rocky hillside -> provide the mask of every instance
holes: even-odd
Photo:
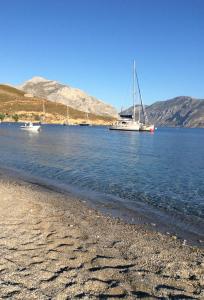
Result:
[[[43,121],[47,123],[63,123],[67,122],[67,120],[71,123],[79,123],[87,121],[87,113],[68,107],[68,120],[67,117],[67,106],[63,104],[59,103],[55,103],[51,101],[38,97],[34,97],[22,91],[12,87],[5,85],[0,85],[0,119],[7,121],[17,120],[22,121]],[[114,119],[110,117],[106,116],[100,116],[90,113],[88,116],[89,120],[88,121],[93,124],[99,124],[103,125],[107,124],[112,123]],[[43,113],[43,105],[45,109],[45,113]]]
[[[37,97],[41,97],[51,101],[68,105],[73,108],[82,111],[90,113],[97,115],[112,117],[116,117],[117,115],[116,109],[112,106],[101,101],[96,98],[89,95],[79,89],[74,88],[57,82],[57,81],[50,80],[40,77],[34,77],[17,87],[27,93],[32,94]]]
[[[204,127],[204,99],[196,99],[189,97],[184,96],[180,96],[169,100],[157,102],[149,106],[146,106],[146,110],[149,120],[158,126],[167,126],[172,127],[176,126],[183,127]],[[123,114],[127,114],[132,113],[134,107],[132,107],[123,112]],[[136,116],[138,116],[138,107],[136,107]]]

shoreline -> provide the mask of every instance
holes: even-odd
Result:
[[[86,203],[90,209],[94,209],[107,216],[118,219],[126,223],[133,225],[142,225],[146,230],[155,231],[167,235],[172,236],[182,242],[185,240],[186,243],[191,246],[196,246],[200,248],[204,248],[204,232],[202,235],[202,225],[200,225],[198,220],[197,223],[190,223],[181,215],[178,212],[173,214],[149,205],[148,204],[135,201],[134,203],[134,207],[132,207],[127,204],[121,199],[112,195],[103,194],[84,189],[80,190],[73,186],[58,183],[53,180],[39,178],[33,175],[29,175],[22,170],[18,171],[14,169],[5,167],[0,167],[0,177],[6,177],[18,182],[29,183],[50,190],[72,198],[83,203]],[[195,227],[199,225],[199,230]],[[197,232],[194,232],[196,228]]]
[[[174,299],[202,299],[204,295],[202,288],[203,282],[204,253],[202,249],[186,245],[172,237],[155,231],[151,231],[143,225],[136,225],[128,224],[119,219],[104,215],[71,195],[60,193],[49,188],[1,174],[0,182],[1,205],[0,209],[1,223],[0,243],[1,255],[0,274],[1,279],[0,296],[15,299],[73,299],[105,299],[114,298],[135,299],[139,298]]]
[[[69,120],[69,124],[67,124],[67,119],[61,119],[63,120],[58,120],[43,122],[43,125],[58,125],[65,126],[63,125],[70,126],[79,126],[80,124],[85,122],[86,124],[87,120],[85,119],[71,119]],[[19,124],[19,125],[31,122],[35,124],[39,124],[41,122],[31,119],[27,118],[29,119],[21,119],[18,121],[17,122],[11,119],[2,121],[0,119],[0,124]],[[90,124],[93,126],[111,126],[114,121],[115,120],[108,121],[104,121],[100,119],[96,121],[92,120],[89,120],[89,124]]]
[[[39,121],[34,120],[30,119],[22,119],[17,122],[16,122],[12,119],[11,119],[9,120],[0,121],[0,124],[10,124],[8,123],[15,124],[23,124],[28,122],[37,123],[38,125]],[[169,129],[167,128],[176,129],[204,129],[204,127],[202,126],[187,127],[185,126],[169,126],[157,125],[156,128],[162,129],[164,128]],[[108,126],[112,125],[115,120],[114,118],[113,121],[105,121],[99,122],[101,121],[96,122],[92,122],[92,119],[89,123],[94,126]],[[66,126],[79,126],[81,123],[86,122],[86,119],[78,119],[80,120],[74,119],[70,119],[70,124],[66,124]],[[49,122],[43,122],[43,125],[63,125],[66,123],[66,119],[62,119],[64,120]]]

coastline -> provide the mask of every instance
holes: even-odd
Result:
[[[7,175],[0,174],[0,183],[1,205],[0,211],[1,219],[0,247],[1,251],[0,277],[1,281],[0,294],[1,298],[24,299],[104,299],[115,298],[134,299],[138,298],[173,299],[202,299],[204,295],[202,288],[203,283],[204,253],[202,249],[186,245],[174,237],[150,230],[144,226],[128,224],[121,220],[103,214],[70,195],[61,193],[57,191]]]
[[[184,239],[188,245],[204,248],[204,239],[203,224],[202,220],[194,220],[189,222],[185,217],[177,212],[173,214],[171,213],[145,203],[140,202],[135,200],[133,204],[131,205],[120,198],[115,196],[96,192],[84,189],[79,189],[74,186],[57,182],[51,179],[39,177],[34,175],[30,175],[25,171],[1,166],[0,171],[0,176],[11,179],[18,182],[23,182],[33,184],[40,187],[57,192],[63,195],[88,205],[88,207],[98,211],[107,216],[118,219],[126,223],[136,225],[140,225],[147,230],[159,232],[168,235],[180,240],[183,244]]]

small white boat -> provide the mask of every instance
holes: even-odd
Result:
[[[21,126],[21,129],[24,130],[35,132],[39,131],[41,127],[40,125],[36,125],[31,122],[27,123],[24,124],[26,125]]]

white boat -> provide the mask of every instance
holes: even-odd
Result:
[[[29,123],[25,123],[25,125],[22,125],[21,128],[23,130],[35,132],[39,131],[41,127],[42,126],[34,124],[31,122],[27,122]]]
[[[153,132],[155,128],[153,124],[149,124],[148,118],[145,110],[145,106],[143,105],[140,88],[139,86],[139,82],[137,74],[135,65],[135,61],[134,60],[133,67],[133,115],[120,115],[120,119],[113,125],[108,129],[113,130],[134,131],[149,131]],[[140,103],[139,108],[139,113],[138,120],[136,120],[135,113],[135,103],[136,93],[135,82],[137,79],[137,88],[138,90]],[[143,122],[142,119],[142,115],[143,117]]]

